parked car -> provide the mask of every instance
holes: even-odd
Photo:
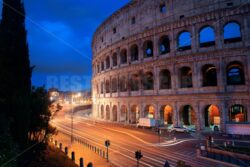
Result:
[[[183,127],[175,126],[177,127],[173,127],[171,130],[170,128],[170,132],[189,132],[189,129],[188,129],[184,127]]]

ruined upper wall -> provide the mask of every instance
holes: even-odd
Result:
[[[93,38],[92,45],[93,56],[100,52],[104,49],[117,42],[121,40],[127,39],[129,37],[143,32],[147,30],[161,25],[168,24],[187,18],[205,13],[227,8],[236,8],[241,6],[250,1],[247,0],[133,0],[121,9],[117,11],[99,26],[95,33]],[[160,12],[160,8],[163,4],[166,6],[166,12]],[[135,22],[133,24],[133,18]]]

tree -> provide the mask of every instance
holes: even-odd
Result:
[[[49,124],[49,122],[52,116],[49,107],[51,104],[50,99],[49,101],[49,96],[47,92],[44,87],[40,87],[36,88],[34,87],[32,88],[31,99],[31,119],[29,131],[29,139],[34,142],[38,142],[47,141],[48,137],[56,132],[56,129]]]
[[[25,29],[25,17],[24,6],[21,0],[3,0],[2,20],[0,26],[0,93],[0,106],[2,110],[2,114],[9,121],[10,131],[14,139],[22,145],[26,145],[28,141],[28,128],[29,124],[30,104],[31,78],[32,67],[31,69],[30,67],[28,46],[27,43],[27,38],[26,40],[27,33]]]

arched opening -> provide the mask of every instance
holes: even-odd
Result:
[[[113,67],[117,66],[117,54],[115,52],[112,57],[113,66],[115,66]]]
[[[231,106],[229,110],[229,121],[232,122],[241,123],[248,122],[247,110],[246,109],[243,105],[236,104],[232,106]]]
[[[179,52],[180,51],[182,51],[191,49],[191,35],[188,31],[185,31],[181,32],[178,36],[177,44]]]
[[[207,64],[202,67],[203,85],[204,87],[209,86],[217,86],[217,73],[216,68],[215,66],[210,64]]]
[[[173,124],[173,108],[169,105],[163,105],[160,110],[160,118],[163,122],[164,125],[168,126]]]
[[[224,29],[224,43],[227,43],[238,42],[242,40],[241,32],[241,28],[240,24],[239,24],[236,22],[227,22],[229,23],[225,24]]]
[[[110,67],[110,59],[109,55],[106,59],[106,69],[109,69]]]
[[[122,64],[126,64],[127,62],[127,50],[125,49],[123,49],[120,54],[120,63]]]
[[[165,69],[163,70],[161,70],[159,75],[160,83],[159,81],[160,86],[159,84],[160,89],[171,89],[171,75],[169,70]]]
[[[153,57],[153,42],[149,40],[147,41],[145,41],[143,45],[144,54],[144,58]]]
[[[170,42],[168,36],[164,35],[166,36],[162,36],[159,41],[159,50],[161,55],[165,54],[170,52]]]
[[[133,105],[131,108],[130,119],[130,123],[135,124],[138,122],[139,118],[139,109],[137,105]]]
[[[102,61],[101,64],[101,71],[104,71],[104,61]]]
[[[106,120],[110,120],[110,109],[109,105],[106,105]]]
[[[104,82],[101,82],[101,94],[105,93],[104,92]]]
[[[113,121],[117,121],[117,107],[118,106],[114,105],[112,110],[113,116]]]
[[[236,62],[231,62],[227,67],[227,84],[230,85],[244,85],[245,83],[244,69],[242,64],[239,62],[234,61]]]
[[[146,72],[144,75],[143,80],[143,84],[144,90],[153,90],[154,88],[154,82],[153,73],[151,72]]]
[[[110,84],[109,80],[106,80],[105,88],[106,92],[106,93],[110,93]]]
[[[120,85],[119,83],[120,87],[120,91],[122,92],[126,92],[127,90],[127,81],[125,76],[122,76],[120,79],[120,83],[119,81]]]
[[[104,119],[104,107],[105,106],[101,105],[101,119]]]
[[[192,71],[190,67],[182,67],[180,70],[180,87],[183,88],[191,88],[193,86],[192,81]]]
[[[139,89],[139,75],[137,74],[133,74],[131,78],[131,91],[138,91]]]
[[[147,105],[144,110],[144,114],[143,117],[146,118],[155,118],[155,109],[153,105]]]
[[[215,36],[214,29],[210,26],[207,26],[203,27],[200,31],[199,35],[199,39],[200,47],[205,47],[214,46],[215,44]]]
[[[192,106],[188,105],[184,105],[186,106],[183,106],[180,112],[180,116],[181,124],[185,126],[190,128],[195,129],[196,119],[196,115],[194,110]]]
[[[117,80],[118,79],[114,78],[113,77],[111,85],[112,87],[112,93],[118,92],[117,91]]]
[[[219,108],[215,105],[211,104],[213,105],[208,105],[205,109],[204,117],[205,123],[205,127],[215,131],[219,130],[220,124],[220,112]]]
[[[128,120],[128,116],[127,107],[124,105],[122,105],[121,108],[121,112],[120,121],[122,122],[126,122]]]
[[[132,45],[130,49],[131,55],[131,61],[137,61],[138,59],[139,54],[138,47],[135,43],[134,45]]]

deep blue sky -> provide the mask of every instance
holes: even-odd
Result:
[[[24,0],[26,12],[26,28],[28,32],[28,40],[29,44],[31,65],[36,65],[35,71],[33,72],[32,83],[36,86],[46,85],[47,87],[55,86],[61,89],[71,89],[69,85],[74,81],[81,82],[82,87],[72,88],[73,89],[81,89],[90,88],[91,70],[91,41],[93,34],[98,26],[109,16],[115,11],[130,1],[128,0],[81,0],[44,0],[40,1],[34,0]]]

